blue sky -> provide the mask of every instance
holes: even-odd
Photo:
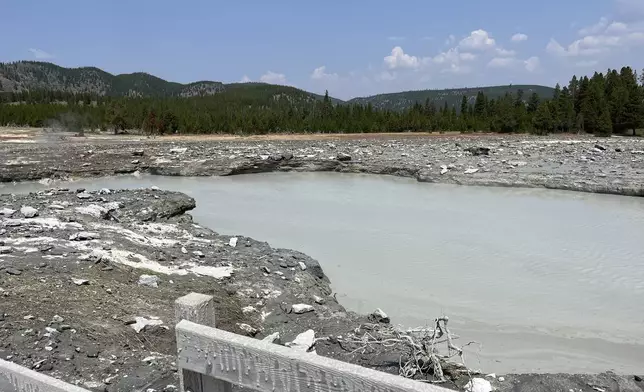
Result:
[[[0,61],[35,59],[52,62],[65,66],[96,66],[112,73],[147,72],[172,81],[214,80],[228,82],[247,80],[287,84],[318,92],[328,89],[331,95],[342,98],[413,89],[443,88],[515,83],[534,83],[552,85],[559,81],[567,81],[573,73],[580,74],[630,64],[638,70],[644,68],[644,0],[551,0],[435,1],[429,0],[385,1],[381,0],[357,1],[248,0],[226,1],[186,0],[182,2],[167,0],[0,0]]]

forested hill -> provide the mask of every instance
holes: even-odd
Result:
[[[212,94],[222,91],[224,87],[221,82],[203,81],[187,84],[169,82],[149,74],[141,72],[126,74],[114,75],[94,67],[68,68],[61,67],[51,63],[43,62],[22,61],[10,63],[0,63],[0,91],[9,92],[16,92],[40,90],[55,91],[70,93],[87,93],[102,96],[144,96],[148,97],[177,96],[187,97]]]
[[[211,81],[202,81],[186,84],[170,82],[144,72],[114,75],[95,67],[67,68],[45,62],[22,61],[10,63],[0,63],[0,92],[23,92],[46,91],[114,97],[189,97],[209,95],[226,92],[236,96],[288,96],[290,100],[297,102],[321,100],[323,96],[295,88],[261,83],[237,83],[227,84]],[[373,108],[399,111],[411,108],[416,102],[424,104],[429,99],[438,107],[444,106],[460,108],[464,95],[472,105],[481,90],[490,99],[500,98],[509,93],[515,95],[521,90],[526,98],[535,93],[545,99],[551,98],[554,90],[549,87],[533,85],[510,85],[475,88],[409,91],[397,93],[377,95],[351,99],[348,103],[366,105],[370,104]],[[339,104],[344,102],[331,96],[332,103]]]
[[[212,81],[201,81],[185,84],[170,82],[144,72],[114,75],[95,67],[67,68],[45,62],[22,61],[11,63],[0,63],[0,93],[22,93],[31,92],[48,93],[57,92],[106,97],[140,97],[155,98],[207,96],[225,92],[235,96],[262,97],[287,97],[295,102],[323,100],[323,96],[292,87],[273,85],[262,83],[234,83],[228,84]],[[342,103],[340,99],[330,98],[335,103]]]
[[[397,111],[406,109],[412,106],[417,102],[423,104],[429,100],[439,107],[444,106],[460,108],[462,101],[464,95],[470,104],[474,104],[478,93],[483,92],[489,99],[496,99],[504,96],[508,93],[516,95],[523,90],[523,97],[528,97],[535,93],[540,97],[544,99],[549,99],[553,97],[554,89],[550,87],[535,85],[508,85],[504,86],[494,86],[474,88],[445,89],[441,90],[428,90],[408,91],[396,93],[382,94],[366,97],[354,98],[348,102],[364,105],[371,104],[373,108],[380,109],[393,110]]]

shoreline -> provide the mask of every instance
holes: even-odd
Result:
[[[193,143],[114,143],[88,144],[88,143],[75,143],[70,145],[65,143],[20,145],[8,160],[15,159],[17,164],[5,165],[4,169],[0,169],[0,178],[12,178],[11,181],[43,180],[47,178],[86,177],[88,178],[138,172],[158,175],[178,175],[178,176],[199,175],[236,175],[236,174],[259,173],[269,171],[339,171],[412,177],[420,181],[425,180],[427,182],[457,183],[462,185],[483,185],[488,186],[494,182],[500,186],[516,186],[518,182],[510,182],[511,178],[519,178],[528,187],[536,187],[539,182],[550,185],[553,189],[564,189],[557,186],[570,186],[565,183],[571,179],[573,172],[568,177],[530,173],[505,173],[505,177],[495,177],[499,173],[490,171],[465,174],[461,170],[449,177],[434,173],[436,168],[418,167],[420,160],[428,160],[422,156],[422,151],[411,164],[396,166],[390,162],[391,154],[384,162],[378,163],[376,160],[362,159],[356,162],[355,155],[365,156],[355,152],[360,145],[338,147],[343,141],[336,141],[333,148],[327,147],[334,153],[333,159],[315,159],[308,156],[301,156],[303,152],[312,152],[316,150],[301,151],[309,147],[291,145],[291,150],[296,149],[296,154],[284,148],[283,144],[277,146],[260,146],[260,149],[270,152],[267,157],[265,153],[256,157],[248,157],[249,154],[237,158],[231,158],[236,149],[249,146],[227,146],[227,143],[217,143],[217,146],[200,146]],[[175,225],[180,228],[182,233],[191,233],[188,242],[192,246],[199,243],[200,234],[207,238],[214,236],[210,243],[222,243],[214,247],[218,253],[222,248],[229,252],[226,242],[230,240],[231,236],[221,236],[211,230],[198,226],[193,234],[190,216],[185,213],[194,207],[194,200],[172,192],[141,190],[141,191],[118,191],[112,194],[90,193],[90,198],[78,200],[75,192],[63,192],[44,196],[52,203],[52,199],[60,198],[71,203],[75,210],[66,207],[60,212],[52,212],[57,215],[73,214],[70,222],[80,222],[82,224],[97,225],[96,219],[101,220],[90,214],[89,216],[78,211],[77,208],[94,204],[89,202],[110,203],[113,197],[123,197],[127,200],[122,201],[124,213],[127,216],[123,223],[118,224],[136,233],[132,238],[115,238],[115,230],[107,230],[101,226],[96,226],[97,231],[101,236],[106,235],[113,245],[101,245],[113,248],[108,251],[112,255],[105,257],[108,263],[118,264],[118,260],[115,260],[114,244],[127,244],[127,251],[132,249],[143,252],[143,247],[150,247],[152,243],[142,243],[133,238],[140,238],[136,234],[143,236],[144,238],[155,238],[164,244],[163,240],[186,241],[185,238],[177,238],[176,235],[160,230],[161,236],[150,237],[150,229],[164,226],[155,226],[154,222],[164,222],[159,224]],[[241,279],[247,279],[247,281],[262,281],[268,276],[272,277],[275,268],[279,271],[293,272],[293,278],[304,279],[300,275],[307,277],[314,270],[319,275],[305,288],[307,293],[312,287],[317,287],[319,294],[324,295],[324,310],[294,317],[283,311],[280,305],[285,297],[271,298],[270,291],[263,299],[266,307],[272,309],[273,315],[267,315],[265,320],[261,324],[263,328],[278,328],[277,326],[290,325],[283,335],[287,341],[299,332],[314,326],[315,331],[324,335],[342,334],[361,323],[367,322],[367,315],[358,315],[348,312],[335,299],[327,299],[330,292],[329,282],[316,261],[305,255],[292,250],[273,250],[269,245],[245,237],[238,238],[240,244],[244,241],[251,245],[243,245],[251,249],[259,248],[262,253],[274,255],[276,253],[282,255],[271,264],[276,264],[268,275],[262,270],[258,276],[257,269],[249,268],[249,263],[242,260],[242,264],[247,264],[240,268],[245,271]],[[507,375],[504,382],[491,380],[497,390],[535,390],[530,388],[538,385],[551,385],[553,389],[593,390],[592,386],[600,386],[606,390],[644,390],[642,383],[634,381],[632,376],[618,376],[607,372],[599,375],[520,374],[520,375]],[[632,187],[625,187],[623,182],[597,181],[606,177],[598,177],[601,172],[588,171],[577,175],[579,180],[573,181],[573,189],[564,190],[581,190],[586,192],[644,196],[644,180],[636,168],[633,171],[625,170],[623,177],[636,178],[637,182]],[[357,355],[347,356],[335,344],[326,344],[317,349],[319,355],[327,355],[377,369],[393,372],[397,366],[381,366],[388,363],[391,358],[372,356],[366,360]],[[171,200],[176,197],[176,200],[168,204],[175,206],[171,208],[174,212],[167,214],[161,212],[168,207],[160,204],[154,219],[136,216],[135,207],[137,205],[132,194],[154,204],[155,196],[165,198],[167,195]],[[121,260],[116,270],[125,275],[119,279],[129,282],[121,288],[126,292],[130,289],[125,286],[134,285],[136,289],[141,289],[136,283],[135,279],[142,272]],[[299,296],[305,295],[301,284],[291,280],[276,279],[277,283],[286,284],[293,287],[285,287],[281,292],[292,303],[295,303]],[[455,171],[466,166],[472,166],[473,159],[488,159],[465,154],[457,157],[455,153],[453,168],[448,168],[448,171]],[[302,260],[307,265],[307,270],[299,271],[295,263],[286,264],[285,268],[279,260],[288,254],[287,258],[295,256],[294,260]],[[220,263],[211,267],[222,268],[227,261],[230,264],[230,253],[227,258],[215,253],[212,254],[215,264]],[[168,379],[171,368],[166,363],[159,365],[157,370],[166,375],[160,378],[158,374],[148,376],[153,378]],[[17,204],[25,199],[7,200],[7,195],[0,196],[4,206],[13,203],[11,208],[19,210],[20,207]],[[14,262],[26,261],[26,266],[39,270],[38,264],[30,260],[29,252]],[[98,257],[87,249],[76,249],[76,254],[72,253],[72,257]],[[172,249],[173,257],[163,257],[165,260],[174,260],[186,257],[183,249]],[[238,325],[245,324],[253,328],[253,321],[248,321],[248,324],[240,322],[225,327],[237,333],[243,333]],[[196,258],[196,261],[191,261],[195,272],[200,267],[198,254],[189,253],[191,260]],[[44,167],[48,163],[56,162],[57,155],[67,158],[66,162],[56,164],[53,168]],[[397,154],[409,154],[406,150],[414,147],[408,145],[398,146]],[[12,169],[18,169],[15,175],[8,177],[6,166],[12,166]],[[324,314],[329,325],[322,325],[321,329],[319,315]],[[114,384],[104,383],[108,391],[120,391],[125,389],[111,388]],[[26,157],[28,152],[32,153],[30,163],[15,158]],[[247,305],[237,303],[237,298],[234,306],[246,308],[254,305],[250,301]],[[0,144],[0,149],[7,151],[11,149],[9,143]],[[574,144],[576,146],[594,143],[594,139]],[[62,247],[69,246],[67,238],[58,238],[57,241],[66,241]],[[228,283],[222,285],[220,293],[227,292]],[[53,232],[50,228],[41,225],[40,228],[47,232]],[[247,287],[252,284],[238,285],[237,282],[231,287]],[[526,164],[514,168],[539,167]],[[618,161],[617,166],[626,164],[627,159]],[[644,141],[636,143],[637,149],[644,145]],[[223,153],[213,157],[212,151],[218,151]],[[43,198],[43,194],[24,197]],[[241,317],[240,321],[246,321],[244,313],[236,317]],[[633,161],[629,163],[634,167],[641,161]],[[523,154],[514,154],[524,156],[529,153],[529,148]],[[449,137],[448,144],[456,143]],[[351,160],[340,154],[351,155]],[[239,275],[233,274],[233,279],[239,279]],[[31,272],[29,267],[23,276]],[[180,149],[181,151],[173,152],[168,150]],[[482,177],[474,177],[477,174],[486,175]],[[399,143],[394,139],[388,143]],[[68,382],[75,381],[66,376]],[[463,145],[456,148],[461,152]],[[127,167],[118,169],[119,164]],[[191,285],[186,281],[179,284]],[[168,217],[158,217],[159,213]],[[57,260],[59,255],[49,261]],[[622,146],[624,141],[617,141]],[[320,146],[311,147],[319,150]],[[199,159],[208,156],[210,159]],[[148,225],[142,229],[140,225]],[[15,248],[15,244],[7,244]],[[148,253],[140,253],[147,257]],[[176,280],[181,281],[183,278],[179,277]],[[622,152],[631,156],[629,152]],[[526,161],[533,156],[526,157]],[[105,254],[101,253],[101,260]],[[627,148],[627,147],[614,147],[613,148]],[[146,252],[152,252],[150,248]],[[152,253],[148,258],[152,259]],[[536,138],[527,139],[540,140]],[[603,190],[612,192],[601,192]]]
[[[554,137],[479,135],[474,138],[467,136],[418,136],[411,138],[400,138],[388,134],[376,139],[359,139],[325,138],[321,140],[292,139],[288,140],[207,140],[195,141],[166,138],[126,140],[118,136],[108,136],[99,140],[90,138],[57,138],[50,135],[33,134],[24,142],[0,142],[0,153],[6,160],[0,163],[0,182],[36,181],[51,178],[95,177],[139,173],[173,176],[219,176],[287,171],[314,172],[318,171],[388,175],[413,178],[421,182],[503,187],[542,188],[643,197],[644,190],[644,139],[616,137],[605,139],[583,136],[573,139],[568,135]]]

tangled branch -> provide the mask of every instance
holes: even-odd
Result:
[[[463,348],[458,346],[453,342],[459,337],[452,334],[448,327],[449,318],[445,316],[434,320],[433,329],[415,329],[405,331],[387,324],[364,324],[360,326],[341,340],[341,346],[351,353],[362,353],[384,351],[400,351],[399,366],[399,374],[404,377],[435,383],[442,383],[448,381],[447,376],[453,380],[464,374],[471,378],[471,373],[465,364]],[[460,362],[451,361],[454,357],[458,357]],[[469,342],[464,347],[474,344],[476,342]]]

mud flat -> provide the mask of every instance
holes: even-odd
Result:
[[[96,391],[175,390],[173,300],[192,291],[216,295],[220,328],[261,338],[279,331],[283,343],[312,328],[320,339],[314,349],[320,354],[394,373],[398,371],[399,352],[356,352],[347,349],[336,339],[373,320],[347,311],[333,298],[329,282],[316,260],[293,250],[276,249],[250,238],[220,235],[195,223],[188,214],[196,202],[186,195],[154,189],[86,192],[74,189],[0,196],[0,357]],[[360,172],[399,175],[429,181],[484,185],[537,186],[642,196],[644,143],[629,139],[593,140],[480,137],[475,139],[447,138],[316,141],[196,141],[49,140],[32,143],[1,143],[0,177],[5,181],[41,180],[143,172],[168,175],[225,175],[280,170]],[[506,375],[503,379],[488,377],[497,390],[537,391],[556,390],[594,391],[643,391],[639,377],[607,373],[599,375]],[[463,387],[463,377],[453,377],[446,387]]]

